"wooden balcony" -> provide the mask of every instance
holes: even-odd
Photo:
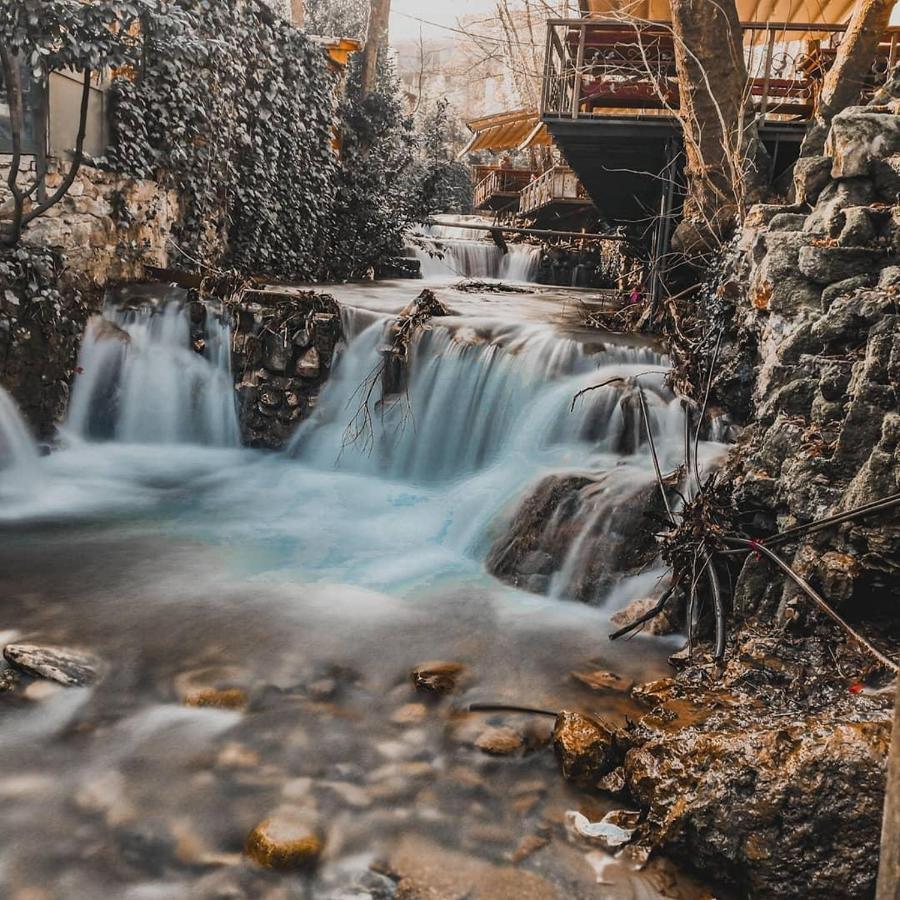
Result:
[[[680,99],[676,76],[674,39],[669,23],[626,22],[621,19],[587,18],[549,21],[541,111],[542,119],[578,119],[584,117],[633,115],[672,116],[678,110]],[[747,99],[763,121],[807,121],[814,111],[822,79],[832,64],[847,26],[839,24],[793,22],[789,23],[744,23],[743,38],[748,75]],[[868,82],[870,90],[882,82],[898,58],[898,29],[890,29],[882,42]]]
[[[574,171],[566,166],[555,166],[539,177],[531,181],[522,189],[519,204],[519,215],[533,217],[549,209],[571,212],[592,206],[592,202]]]
[[[533,170],[496,167],[477,166],[473,168],[476,181],[474,204],[475,209],[481,211],[516,211],[519,207],[520,194],[524,187],[529,184],[535,174]]]

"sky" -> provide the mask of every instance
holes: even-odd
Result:
[[[456,27],[458,19],[474,14],[485,14],[495,7],[495,0],[392,0],[392,8],[390,31],[392,41],[401,41],[418,38],[420,27],[426,37],[434,37],[447,36],[451,33],[445,29]],[[435,25],[426,24],[419,20],[427,20]]]

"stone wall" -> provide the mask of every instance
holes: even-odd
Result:
[[[342,335],[340,311],[335,299],[327,295],[288,289],[245,291],[236,310],[233,367],[235,373],[242,438],[245,445],[257,448],[279,450],[284,448],[300,423],[314,411],[320,392],[330,374],[336,346]]]
[[[114,281],[135,279],[143,276],[144,264],[166,268],[170,253],[170,236],[182,213],[177,192],[164,189],[155,182],[133,179],[83,165],[65,198],[41,216],[32,221],[23,234],[24,243],[36,247],[45,247],[64,256],[67,267],[86,281],[101,286]],[[11,201],[6,187],[9,171],[10,156],[0,156],[0,203],[8,208]],[[46,182],[48,192],[52,192],[61,182],[67,169],[51,160]],[[20,183],[27,188],[34,178],[35,160],[29,157],[23,162]]]

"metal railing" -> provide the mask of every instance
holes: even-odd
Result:
[[[548,21],[545,65],[541,104],[541,118],[575,119],[599,115],[671,115],[680,106],[675,60],[675,42],[670,23],[603,18],[557,19]],[[770,23],[743,24],[743,44],[748,73],[747,100],[760,115],[778,118],[805,118],[812,114],[824,74],[831,65],[846,25]],[[881,47],[873,71],[873,84],[897,61],[898,31],[892,30]]]
[[[525,214],[537,211],[555,202],[566,203],[589,203],[585,189],[576,175],[569,167],[560,165],[550,169],[526,185],[521,191],[519,207],[520,213]]]

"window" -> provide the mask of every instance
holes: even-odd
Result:
[[[22,153],[33,154],[38,151],[39,127],[40,92],[42,88],[33,80],[27,67],[22,66],[23,117]],[[12,149],[12,131],[8,98],[5,86],[0,86],[0,153],[10,153]]]

